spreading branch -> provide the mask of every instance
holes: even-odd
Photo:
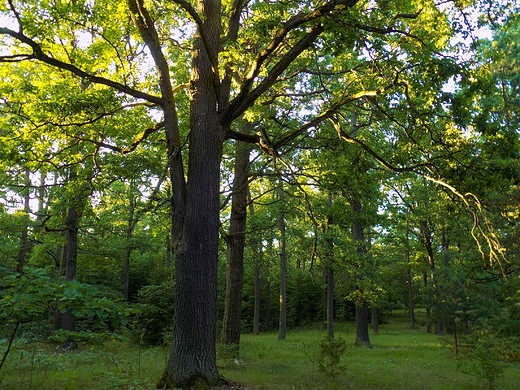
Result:
[[[324,30],[323,26],[319,25],[312,28],[296,45],[292,47],[270,71],[266,78],[260,82],[258,86],[251,91],[249,88],[249,79],[243,84],[240,92],[232,101],[222,115],[222,119],[223,123],[229,123],[240,116],[250,107],[251,107],[258,98],[277,81],[278,77],[301,53],[312,45],[316,39]]]
[[[258,56],[252,64],[250,69],[240,87],[240,91],[223,113],[222,118],[224,123],[229,123],[238,117],[255,102],[258,97],[276,82],[277,78],[295,59],[301,52],[311,46],[317,38],[324,30],[320,24],[316,24],[305,37],[296,44],[275,66],[268,75],[257,87],[252,90],[254,82],[267,62],[277,50],[286,40],[289,33],[305,24],[330,14],[333,10],[353,7],[360,0],[338,0],[334,1],[330,1],[318,7],[313,11],[296,15],[287,20],[281,28],[276,31],[270,43]]]
[[[108,86],[126,94],[139,99],[143,99],[151,103],[162,105],[162,98],[142,92],[128,86],[103,77],[92,75],[77,67],[71,64],[54,58],[44,53],[42,47],[37,42],[20,32],[17,32],[8,28],[0,27],[0,35],[7,35],[27,45],[32,49],[32,53],[28,54],[21,54],[15,55],[21,58],[25,56],[26,61],[27,60],[35,59],[52,66],[70,72],[75,75],[94,83]]]

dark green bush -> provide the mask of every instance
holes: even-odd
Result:
[[[173,323],[174,288],[172,282],[167,282],[157,285],[149,285],[140,289],[138,293],[138,302],[139,314],[136,316],[133,328],[133,339],[146,345],[161,345],[165,344],[165,338],[169,337]]]

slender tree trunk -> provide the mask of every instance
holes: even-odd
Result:
[[[269,332],[270,331],[271,319],[271,285],[270,280],[268,274],[265,279],[266,283],[266,288],[265,295],[266,293],[265,306],[266,304],[265,311],[265,324],[264,328],[265,332]]]
[[[76,205],[71,205],[68,209],[65,234],[66,238],[66,243],[64,251],[64,264],[65,280],[71,281],[76,279],[76,266],[77,262],[78,240],[79,223],[80,215]],[[61,314],[61,328],[66,331],[75,331],[75,318],[73,314],[69,309]],[[62,348],[66,350],[76,349],[76,344],[74,340],[68,338],[65,342]]]
[[[427,304],[426,307],[427,327],[427,333],[432,333],[432,319],[431,308],[430,304]],[[427,272],[424,272],[423,275],[423,279],[425,291],[427,289],[428,285],[428,277]]]
[[[230,218],[230,222],[229,233],[226,239],[227,243],[227,270],[225,304],[221,337],[221,341],[223,344],[236,346],[236,352],[237,356],[239,352],[242,305],[242,291],[243,283],[244,261],[245,234],[247,219],[247,206],[249,159],[250,146],[242,142],[238,142],[235,160],[232,202],[232,208]]]
[[[434,314],[437,320],[437,335],[444,335],[445,333],[443,319],[443,311],[442,304],[439,293],[439,288],[437,283],[436,274],[436,266],[435,262],[432,238],[432,234],[429,226],[427,220],[420,220],[420,229],[423,237],[425,248],[427,252],[428,262],[430,270],[430,277],[432,281],[434,308],[435,309]]]
[[[260,275],[260,266],[257,264],[254,269],[254,307],[253,330],[253,334],[257,336],[260,332],[260,313],[261,293],[260,289],[261,285],[260,280],[261,282]]]
[[[30,244],[28,238],[29,234],[29,220],[30,222],[29,213],[31,212],[30,207],[30,187],[31,183],[30,176],[30,171],[27,169],[25,173],[26,175],[26,185],[23,190],[24,196],[24,211],[25,215],[23,219],[24,221],[22,228],[18,252],[17,257],[16,272],[21,273],[25,264],[26,256],[30,249]]]
[[[378,335],[379,316],[378,309],[375,305],[371,309],[371,323],[374,335]]]
[[[411,268],[407,268],[406,274],[407,278],[407,287],[408,295],[407,293],[408,301],[408,313],[410,322],[410,326],[412,329],[416,329],[415,310],[414,312],[413,286],[411,272]]]
[[[369,334],[368,309],[366,303],[356,302],[356,339],[354,343],[364,345],[371,345]],[[356,200],[352,200],[351,202],[354,214],[354,220],[352,230],[353,239],[357,244],[357,253],[361,256],[366,253],[366,248],[364,244],[364,239],[362,219],[362,206],[360,201]],[[358,279],[362,280],[363,276],[359,274]]]
[[[325,271],[326,299],[326,312],[327,334],[329,338],[334,339],[335,336],[334,331],[334,243],[331,237],[329,235],[326,240],[327,249]],[[327,219],[327,233],[330,234],[331,226],[333,222],[332,212],[329,212],[329,215]],[[329,211],[332,207],[332,194],[328,194],[328,205]]]
[[[130,262],[132,250],[132,246],[131,241],[135,225],[134,217],[135,207],[135,197],[133,191],[133,185],[131,183],[129,191],[130,192],[128,200],[129,202],[129,211],[127,224],[126,241],[126,246],[124,267],[123,276],[123,294],[127,302],[129,299],[129,284]]]
[[[263,255],[262,245],[261,242],[254,241],[252,245],[256,248],[256,255],[254,261],[254,306],[253,329],[253,334],[258,335],[260,332],[260,319],[261,297],[261,267]],[[250,199],[249,206],[249,212],[252,218],[254,214],[254,204]],[[249,190],[248,188],[248,195],[250,198]]]
[[[410,321],[410,326],[413,330],[416,326],[415,314],[414,307],[413,283],[410,265],[410,257],[409,240],[409,236],[408,221],[407,223],[405,243],[405,259],[407,266],[406,274],[407,280],[408,313]]]
[[[281,216],[279,221],[280,239],[279,245],[280,263],[280,292],[279,329],[279,333],[278,340],[286,340],[287,324],[287,295],[286,291],[287,277],[287,265],[286,242],[285,210],[284,190],[282,186],[280,189],[280,198],[282,207]]]
[[[164,265],[165,267],[169,267],[171,263],[172,251],[172,241],[171,243],[172,238],[170,233],[168,233],[166,238],[165,249],[165,260]]]
[[[326,268],[326,302],[327,324],[327,336],[333,340],[335,336],[334,327],[334,270],[331,268]]]

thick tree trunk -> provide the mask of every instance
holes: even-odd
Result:
[[[199,34],[195,37],[194,45],[191,90],[189,151],[188,166],[188,178],[185,208],[184,230],[180,234],[177,223],[182,222],[182,214],[175,216],[179,211],[174,208],[173,228],[175,244],[176,276],[173,335],[170,355],[165,372],[159,382],[158,387],[185,389],[198,386],[215,386],[221,382],[216,363],[216,308],[218,247],[220,166],[222,150],[225,133],[220,125],[217,111],[217,98],[218,94],[214,70],[208,55],[210,49],[215,56],[218,51],[220,32],[220,0],[202,0],[199,4],[199,13],[205,16],[201,24],[209,40],[206,48]],[[176,180],[174,176],[181,173],[171,169],[172,179]],[[173,181],[174,186],[179,182]]]
[[[238,356],[240,340],[242,303],[242,291],[244,267],[244,258],[245,234],[247,219],[247,207],[249,155],[249,145],[242,142],[238,142],[234,169],[235,173],[233,185],[232,206],[230,221],[229,233],[227,237],[227,270],[225,304],[221,337],[221,343],[228,345],[234,345]]]

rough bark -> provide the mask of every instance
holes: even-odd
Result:
[[[225,132],[220,125],[217,110],[217,98],[218,94],[213,66],[208,50],[217,53],[220,34],[220,2],[215,0],[202,0],[199,4],[199,13],[206,16],[201,23],[209,42],[203,42],[200,32],[195,36],[192,63],[190,118],[190,148],[188,160],[188,178],[186,196],[184,226],[182,233],[174,230],[174,239],[183,239],[175,245],[176,275],[173,335],[169,359],[164,373],[158,384],[159,387],[172,388],[189,388],[202,385],[207,386],[215,386],[221,382],[216,363],[216,303],[220,181],[220,164]],[[180,221],[175,219],[175,213],[180,211],[174,209],[174,225]],[[179,182],[172,181],[174,186]]]

